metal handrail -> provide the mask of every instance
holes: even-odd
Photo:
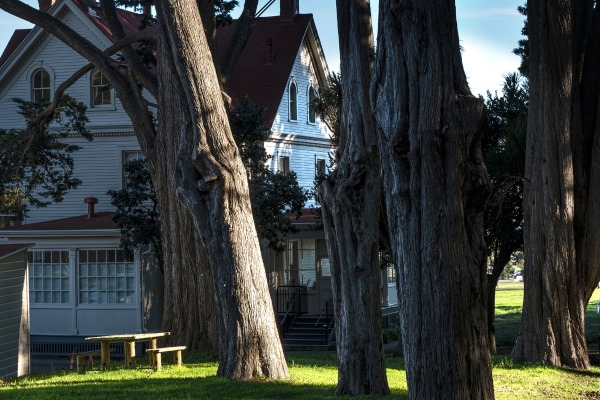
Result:
[[[291,311],[294,307],[296,302],[296,299],[299,298],[300,293],[299,289],[295,294],[290,304],[289,305],[285,315],[280,324],[280,327],[283,327],[286,320]]]
[[[325,303],[317,320],[315,324],[317,327],[320,321],[323,316],[323,314],[327,312],[327,306],[330,301],[331,301],[332,297],[333,291],[331,291]],[[328,315],[327,313],[326,315]]]

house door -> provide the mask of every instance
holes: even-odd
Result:
[[[332,291],[331,280],[331,272],[330,265],[328,257],[318,257],[317,261],[318,285],[317,289],[317,293],[319,308],[319,313],[322,311]],[[333,314],[332,303],[330,303],[328,312]]]

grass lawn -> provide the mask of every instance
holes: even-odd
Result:
[[[271,382],[262,380],[250,382],[235,382],[215,377],[217,367],[216,356],[198,353],[184,355],[184,367],[166,365],[163,371],[155,372],[145,366],[144,359],[140,363],[141,367],[135,370],[124,370],[118,362],[113,364],[114,369],[106,373],[93,368],[83,376],[69,370],[51,374],[39,374],[0,383],[0,400],[21,399],[33,400],[66,399],[139,399],[143,400],[162,399],[340,399],[334,395],[337,378],[336,357],[334,352],[288,352],[286,355],[291,376],[290,382]],[[545,367],[516,363],[507,356],[496,356],[493,360],[494,387],[497,399],[600,399],[600,368],[584,371]],[[522,300],[522,289],[497,291],[498,336],[508,345],[512,345],[517,332]],[[403,359],[387,356],[388,379],[394,398],[408,398]],[[596,291],[588,309],[587,322],[588,338],[596,347],[600,324],[600,315],[595,315],[595,301],[600,301],[600,292]]]

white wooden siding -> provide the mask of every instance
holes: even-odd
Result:
[[[87,63],[85,59],[59,40],[50,35],[45,35],[39,47],[29,55],[21,70],[12,79],[0,94],[0,128],[18,128],[23,126],[23,119],[17,112],[17,107],[10,99],[16,97],[30,100],[30,75],[36,68],[45,68],[51,75],[51,94],[65,80]],[[91,108],[90,87],[90,73],[88,73],[65,92],[88,106],[88,128],[92,130],[105,128],[109,126],[132,126],[117,97],[113,108]],[[102,48],[106,47],[106,37],[102,41],[96,30],[89,29],[89,22],[84,23],[79,17],[70,13],[64,17],[63,21],[81,35]]]
[[[27,283],[25,251],[1,260],[0,263],[0,302],[1,306],[0,313],[0,378],[14,376],[19,376],[29,372],[29,361],[28,352],[21,354],[26,343],[28,349],[29,334],[28,330],[28,308],[27,297],[24,297],[24,292],[27,288]]]
[[[308,48],[305,41],[304,41],[296,57],[292,71],[279,106],[275,120],[271,129],[274,133],[289,134],[319,139],[330,139],[329,132],[325,124],[317,117],[316,123],[308,123],[308,89],[311,83],[318,89],[317,77],[314,64]],[[293,77],[298,87],[298,116],[297,121],[289,121],[289,83]]]
[[[120,135],[118,136],[97,136],[90,142],[80,137],[69,138],[68,142],[83,147],[73,154],[75,176],[81,180],[82,184],[77,188],[68,192],[62,202],[43,208],[32,208],[24,223],[32,223],[87,214],[87,206],[84,202],[85,197],[95,197],[99,200],[95,207],[95,212],[113,211],[107,191],[122,189],[122,152],[128,150],[140,150],[136,137],[132,135]]]

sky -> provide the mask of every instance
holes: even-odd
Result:
[[[501,90],[504,75],[516,71],[520,61],[512,52],[521,38],[521,31],[524,17],[517,12],[517,7],[523,4],[526,0],[456,0],[457,16],[460,42],[463,49],[463,63],[472,93],[485,95],[488,90],[493,93]],[[335,4],[335,0],[300,0],[300,12],[313,14],[330,70],[339,71],[339,56]],[[32,24],[0,11],[0,49],[4,49],[14,29],[31,28]],[[377,32],[378,0],[371,0],[374,28]],[[279,5],[276,1],[264,15],[278,15]],[[24,2],[37,7],[37,0],[24,0]],[[259,8],[267,2],[267,0],[259,0]]]

